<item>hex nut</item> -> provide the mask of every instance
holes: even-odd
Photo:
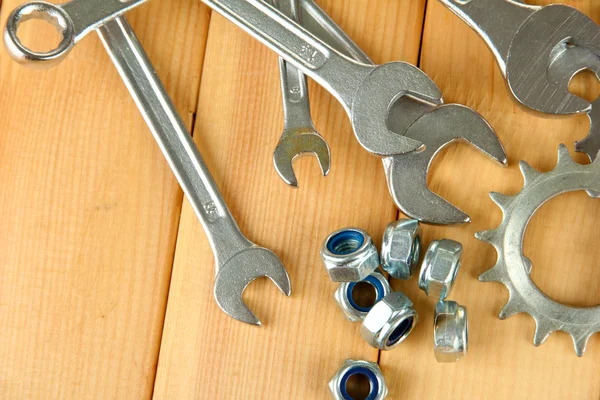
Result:
[[[388,393],[388,389],[382,372],[377,363],[359,360],[353,360],[347,359],[338,372],[332,378],[329,383],[329,387],[334,400],[347,400],[352,398],[348,392],[347,385],[349,378],[355,375],[362,375],[366,377],[370,384],[369,394],[366,398],[370,400],[380,400],[385,399]]]
[[[344,313],[348,320],[355,322],[364,320],[367,314],[375,304],[391,292],[391,288],[390,284],[384,275],[378,271],[376,271],[359,282],[344,282],[340,284],[334,295],[335,300]],[[370,307],[365,307],[358,304],[355,300],[354,291],[361,286],[356,286],[362,282],[370,284],[375,291],[375,302]]]
[[[373,347],[383,350],[389,350],[395,347],[408,337],[419,319],[410,299],[400,292],[392,292],[372,307],[363,321],[361,328],[361,335],[366,342]]]
[[[393,278],[407,280],[411,278],[418,263],[420,257],[421,247],[421,231],[419,221],[411,219],[401,219],[391,223],[387,227],[384,234],[381,251],[381,261],[383,269],[390,274]]]
[[[434,321],[434,352],[437,362],[444,363],[455,362],[462,358],[466,355],[468,346],[468,324],[466,307],[458,305],[455,301],[440,301],[436,306]]]
[[[322,245],[320,253],[330,278],[333,282],[357,282],[362,280],[374,272],[379,265],[379,253],[370,236],[363,230],[356,228],[344,228],[330,234],[325,240]]]
[[[429,296],[443,301],[450,293],[461,265],[463,249],[460,243],[452,240],[445,239],[437,241],[433,241],[430,245],[424,257],[420,272],[418,286]]]

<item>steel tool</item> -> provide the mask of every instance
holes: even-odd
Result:
[[[259,325],[260,321],[242,301],[242,292],[249,283],[259,277],[269,277],[283,293],[289,296],[291,292],[290,278],[281,262],[274,253],[250,242],[240,231],[183,122],[177,112],[136,36],[124,16],[93,23],[107,51],[125,83],[194,210],[201,222],[214,252],[216,268],[214,296],[221,309],[233,318],[247,323]],[[49,54],[34,53],[20,44],[17,37],[18,23],[28,19],[35,18],[52,21],[55,15],[60,15],[70,24],[77,26],[81,15],[71,13],[72,7],[35,2],[23,5],[14,10],[8,20],[5,33],[5,39],[9,53],[19,61],[40,66],[51,66],[64,57],[70,46],[61,46]],[[75,0],[79,5],[86,1],[86,9],[93,9],[107,3],[94,0]],[[106,2],[116,6],[119,2]],[[64,36],[63,43],[70,37]]]
[[[469,108],[457,104],[443,105],[441,94],[435,106],[409,97],[401,98],[391,107],[388,117],[388,128],[393,132],[422,142],[425,146],[425,150],[383,158],[383,163],[390,192],[397,207],[410,217],[424,222],[438,224],[450,224],[469,222],[469,216],[427,188],[427,176],[432,161],[441,150],[453,142],[464,140],[471,144],[495,161],[503,164],[507,163],[505,152],[494,131],[481,116]],[[300,0],[300,6],[303,26],[337,51],[364,64],[375,65],[372,61],[332,19],[312,0]]]
[[[573,7],[557,4],[542,6],[527,5],[520,0],[439,0],[462,19],[484,39],[493,52],[515,98],[524,105],[534,110],[546,113],[562,115],[588,112],[592,120],[598,113],[591,113],[593,106],[590,102],[569,92],[569,82],[579,71],[589,69],[599,74],[600,40],[600,27],[586,15]],[[593,126],[589,138],[578,144],[577,149],[586,153],[593,161],[600,149],[600,135]]]
[[[500,313],[500,319],[504,319],[520,313],[526,313],[532,316],[536,323],[536,328],[533,343],[537,346],[541,345],[553,331],[564,331],[571,335],[577,355],[583,356],[590,336],[600,331],[600,306],[583,308],[564,305],[555,301],[542,292],[530,277],[531,261],[523,256],[523,239],[529,222],[536,211],[549,200],[563,193],[582,190],[592,193],[600,193],[600,159],[596,159],[591,165],[581,165],[574,162],[564,144],[559,146],[557,166],[551,171],[544,173],[538,172],[522,160],[520,166],[524,181],[523,189],[515,195],[511,196],[490,192],[490,196],[503,212],[503,221],[496,229],[479,232],[475,237],[493,245],[499,255],[496,264],[480,276],[479,280],[483,282],[500,282],[508,288],[509,294],[508,302]]]
[[[364,148],[376,155],[385,156],[410,152],[424,148],[423,144],[417,140],[390,132],[386,123],[390,107],[398,98],[409,97],[436,104],[441,95],[434,82],[415,66],[404,62],[395,62],[382,65],[368,65],[354,61],[340,54],[269,4],[259,0],[201,0],[206,4],[227,18],[277,53],[283,58],[332,93],[342,104],[350,117],[356,137]]]
[[[274,152],[273,158],[275,169],[286,184],[295,187],[299,186],[293,168],[293,160],[305,154],[313,154],[317,159],[321,168],[323,175],[328,175],[330,168],[330,152],[328,144],[317,131],[311,118],[307,80],[304,74],[280,57],[279,63],[284,116],[284,130],[280,140]],[[300,8],[298,0],[276,0],[275,5],[286,15],[296,21],[300,22]]]

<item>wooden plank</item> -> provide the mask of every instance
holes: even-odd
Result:
[[[558,143],[566,143],[573,154],[573,142],[586,136],[589,125],[586,116],[552,119],[526,112],[511,100],[494,59],[482,40],[438,1],[428,1],[422,56],[422,67],[442,89],[446,101],[467,104],[483,114],[497,131],[507,150],[510,166],[507,170],[498,168],[466,145],[452,146],[439,156],[430,174],[431,188],[464,209],[471,215],[474,223],[463,227],[428,227],[424,229],[425,243],[435,238],[449,237],[461,241],[465,249],[464,263],[451,298],[468,307],[470,323],[470,354],[456,365],[437,364],[434,358],[432,341],[434,301],[417,290],[415,281],[394,283],[394,288],[405,291],[414,301],[420,316],[420,324],[406,343],[397,350],[382,353],[380,360],[392,392],[410,399],[501,399],[562,398],[597,399],[600,391],[598,375],[600,340],[597,335],[590,340],[587,353],[581,360],[575,356],[571,339],[566,333],[553,333],[540,349],[532,345],[534,322],[529,316],[522,314],[500,322],[496,316],[507,301],[507,292],[502,285],[478,283],[477,276],[495,264],[496,254],[492,247],[473,238],[475,232],[496,227],[501,222],[501,212],[486,195],[490,190],[514,195],[523,185],[517,162],[523,159],[539,170],[546,171],[555,167]],[[600,303],[600,297],[592,284],[600,279],[597,261],[600,257],[599,232],[595,224],[600,216],[600,204],[580,192],[559,197],[547,203],[533,219],[526,235],[525,253],[533,262],[533,280],[555,299],[579,306],[588,306]],[[600,3],[590,0],[568,2],[600,22]],[[578,155],[575,159],[585,163],[585,157]]]
[[[385,225],[397,215],[387,191],[381,161],[363,151],[353,136],[348,119],[339,103],[311,82],[311,98],[316,125],[332,147],[332,170],[330,176],[323,178],[314,159],[306,158],[295,164],[301,189],[293,191],[282,183],[273,169],[271,156],[283,126],[276,56],[222,17],[213,14],[201,88],[195,137],[235,217],[250,239],[274,250],[281,258],[292,276],[293,296],[286,299],[270,281],[254,282],[243,297],[264,322],[263,328],[252,327],[233,320],[219,310],[213,298],[214,260],[202,229],[188,204],[184,201],[154,396],[158,399],[245,399],[258,398],[287,399],[329,399],[327,382],[346,357],[377,360],[378,352],[366,345],[359,335],[359,325],[346,321],[332,298],[336,285],[329,281],[319,257],[319,245],[328,233],[343,226],[359,226],[372,233],[378,243]],[[415,59],[418,54],[425,1],[367,0],[328,0],[319,3],[377,61]]]
[[[0,180],[2,187],[0,204],[0,399],[141,399],[150,397],[153,387],[182,198],[178,185],[96,35],[92,34],[78,45],[62,65],[46,72],[25,69],[10,60],[4,51],[0,52],[0,108],[4,117],[0,134]],[[208,11],[195,0],[174,0],[167,2],[151,2],[130,13],[131,21],[186,122],[191,127],[196,104],[209,17]],[[2,10],[2,25],[19,1],[5,0]]]

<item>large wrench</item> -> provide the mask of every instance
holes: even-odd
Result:
[[[425,102],[436,103],[441,94],[433,81],[423,72],[413,65],[403,62],[395,62],[382,65],[367,65],[352,60],[338,53],[271,5],[259,0],[201,0],[206,4],[230,20],[277,53],[283,58],[332,93],[344,107],[351,120],[356,137],[365,149],[376,155],[383,156],[408,153],[423,147],[419,141],[390,132],[387,126],[387,118],[390,107],[399,97],[410,96]]]
[[[283,101],[284,121],[284,131],[274,152],[273,159],[275,168],[281,178],[290,186],[297,187],[298,183],[292,164],[295,159],[302,155],[311,153],[315,155],[324,175],[328,175],[330,168],[330,152],[328,144],[317,131],[311,118],[307,80],[305,76],[292,65],[280,58],[279,60],[281,87]],[[300,23],[299,0],[276,0],[275,4],[284,14]]]
[[[123,14],[126,4],[119,1],[109,3],[114,7],[111,14],[116,18],[103,20],[101,24],[94,25],[107,51],[125,83],[204,228],[214,253],[216,268],[214,295],[218,304],[224,312],[234,318],[247,323],[259,325],[260,321],[243,302],[242,293],[247,285],[257,277],[269,277],[283,293],[289,296],[291,292],[290,278],[281,262],[274,253],[251,242],[241,233],[193,141],[164,88],[146,54]],[[9,18],[6,28],[5,40],[10,54],[21,62],[43,66],[54,64],[53,60],[62,59],[74,43],[56,49],[54,57],[32,52],[16,40],[19,22],[32,18],[53,19],[56,14],[65,19],[64,41],[73,36],[69,32],[71,26],[76,26],[79,19],[79,14],[72,14],[69,7],[44,3],[29,3],[16,8]],[[96,0],[73,0],[80,4],[86,3],[91,8],[104,2]]]
[[[598,76],[600,68],[600,27],[590,18],[575,8],[560,4],[553,4],[545,6],[534,6],[525,4],[523,0],[439,0],[448,8],[462,19],[484,39],[494,54],[502,72],[515,99],[525,106],[544,113],[563,115],[587,112],[592,124],[589,137],[576,145],[577,151],[585,152],[592,160],[596,158],[600,149],[600,132],[597,128],[598,111],[592,112],[593,104],[569,92],[569,82],[579,72],[586,69],[594,70]]]
[[[466,107],[454,104],[442,105],[433,106],[406,98],[400,100],[391,108],[388,120],[390,131],[422,141],[425,145],[424,151],[382,158],[390,193],[397,207],[406,215],[424,222],[438,224],[451,224],[469,222],[469,216],[436,194],[430,191],[427,185],[427,177],[430,166],[434,158],[443,148],[456,141],[463,140],[471,144],[496,162],[503,164],[507,162],[504,150],[494,131],[484,119],[474,111]],[[375,64],[313,0],[299,0],[304,27],[329,45],[343,54],[365,64]]]

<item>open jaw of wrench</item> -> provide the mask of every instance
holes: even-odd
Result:
[[[284,116],[284,131],[274,152],[273,160],[276,171],[285,183],[296,188],[298,184],[293,168],[293,161],[299,157],[308,154],[313,154],[316,158],[324,175],[328,175],[330,168],[330,152],[328,144],[317,131],[311,118],[307,80],[306,76],[295,67],[280,58],[279,63]],[[298,0],[276,0],[275,5],[286,15],[296,21],[300,22],[300,13]]]
[[[600,136],[598,112],[591,111],[594,105],[600,106],[598,102],[592,103],[569,92],[569,84],[574,76],[583,70],[592,70],[598,76],[600,72],[600,28],[592,19],[573,7],[557,4],[542,6],[530,6],[518,0],[439,0],[462,19],[484,39],[494,54],[511,91],[514,96],[521,104],[534,110],[550,114],[565,115],[587,112],[591,122],[590,136],[576,145],[577,151],[586,153],[591,160],[595,159],[600,149]]]
[[[111,20],[104,20],[96,29],[108,53],[125,83],[158,144],[203,226],[214,253],[216,268],[214,296],[221,309],[230,316],[243,322],[259,325],[260,321],[243,302],[242,293],[248,284],[259,277],[269,277],[285,295],[291,295],[291,286],[288,274],[281,262],[274,253],[251,242],[241,233],[189,133],[166,92],[146,54],[124,16],[118,16]],[[44,10],[29,14],[29,18],[50,18],[45,13],[61,13],[76,24],[79,15],[69,14],[69,7],[48,5]],[[44,56],[22,48],[27,54],[26,60],[39,66],[52,65],[53,57],[45,63]],[[6,30],[12,34],[5,34],[5,40],[16,37],[18,24],[11,24],[10,21],[22,21],[24,16],[10,16]],[[26,6],[17,8],[13,13],[21,13],[31,9]],[[105,1],[87,0],[90,8]],[[7,43],[7,49],[11,50],[13,43]],[[19,54],[10,53],[18,59]],[[58,54],[59,59],[65,55]],[[62,53],[57,48],[56,53]],[[69,51],[64,47],[63,52]]]
[[[391,131],[422,142],[426,148],[422,151],[382,158],[390,193],[397,207],[408,216],[426,223],[439,224],[456,224],[470,221],[469,216],[427,188],[427,175],[432,161],[443,148],[456,141],[464,140],[500,164],[507,164],[505,152],[493,129],[479,114],[469,108],[455,104],[443,105],[441,95],[436,106],[406,98],[400,99],[390,109],[387,124]],[[345,55],[365,64],[374,64],[371,60],[313,0],[300,0],[303,26],[333,48]]]
[[[423,148],[423,143],[389,131],[386,121],[390,107],[398,98],[408,96],[427,102],[435,102],[441,95],[435,83],[415,66],[404,62],[396,62],[379,65],[368,65],[354,61],[340,54],[271,5],[261,0],[201,0],[207,5],[237,25],[277,53],[281,57],[321,85],[339,100],[350,117],[355,135],[364,148],[374,154],[382,157],[397,154],[403,154]]]

